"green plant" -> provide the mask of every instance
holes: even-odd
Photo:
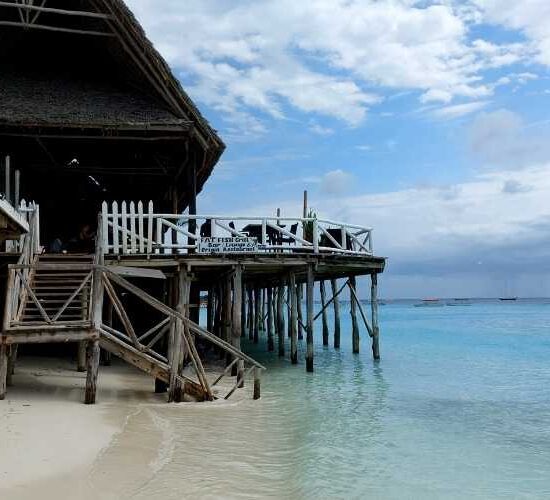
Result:
[[[310,220],[303,222],[303,236],[305,240],[311,243],[313,242],[313,234],[314,222]],[[311,209],[310,209],[307,214],[307,218],[310,219],[315,219],[318,217],[317,216],[316,212]]]

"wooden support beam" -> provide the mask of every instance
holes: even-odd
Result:
[[[259,334],[260,326],[262,318],[261,297],[261,290],[257,285],[254,290],[254,327],[253,340],[255,344],[259,344]]]
[[[372,329],[373,333],[372,340],[372,345],[373,357],[376,361],[380,359],[379,338],[378,308],[377,285],[378,282],[376,273],[371,273],[371,297]]]
[[[85,396],[84,400],[85,404],[95,404],[96,400],[97,382],[98,373],[100,358],[100,349],[98,340],[92,340],[87,343],[86,354],[86,366],[87,372],[85,392]]]
[[[341,329],[340,320],[340,308],[338,296],[337,291],[337,280],[332,278],[331,282],[331,286],[333,297],[334,319],[334,348],[339,350],[340,346]]]
[[[270,286],[267,290],[267,348],[269,352],[274,351],[274,319],[273,290]]]
[[[0,400],[4,400],[6,395],[7,387],[8,358],[8,346],[5,344],[0,344]]]
[[[17,358],[18,349],[18,345],[15,344],[10,347],[9,351],[6,383],[8,387],[13,386],[13,376],[15,371],[15,367]]]
[[[243,312],[242,304],[244,299],[243,288],[243,269],[241,265],[236,265],[233,277],[233,306],[232,311],[233,315],[232,320],[232,345],[239,350],[241,349],[242,319],[242,310]],[[237,362],[232,369],[232,376],[236,376],[244,382],[244,364]],[[233,360],[238,359],[234,357]]]
[[[223,340],[229,343],[232,343],[232,289],[233,274],[228,274],[224,277],[223,292],[223,324],[224,322]],[[233,357],[227,353],[225,353],[226,366],[232,363]]]
[[[253,399],[256,400],[260,399],[261,393],[261,369],[257,367],[254,367],[254,373],[253,394]]]
[[[278,355],[284,358],[285,352],[285,330],[283,310],[284,298],[284,287],[280,285],[277,289],[277,302],[276,306],[277,314],[277,324],[278,346]]]
[[[320,284],[320,291],[322,311],[322,332],[323,346],[328,346],[329,342],[329,332],[328,323],[326,302],[326,298],[325,281],[321,279]]]
[[[302,310],[303,294],[303,285],[298,283],[297,288],[297,305],[298,327],[298,339],[301,340],[303,339],[303,314]]]
[[[210,287],[208,291],[207,300],[207,330],[213,333],[214,325],[214,287]]]
[[[254,300],[253,287],[249,286],[247,290],[248,300],[248,339],[253,342],[254,339],[255,315]]]
[[[307,271],[306,296],[306,313],[307,317],[306,346],[306,372],[313,372],[314,362],[314,354],[313,333],[314,323],[313,319],[314,313],[313,309],[314,305],[314,274],[313,265],[309,264]]]
[[[16,8],[26,12],[32,11],[34,12],[47,13],[65,16],[82,17],[107,20],[108,19],[113,19],[113,16],[101,13],[82,10],[71,10],[40,6],[27,3],[25,4],[2,1],[0,1],[0,7],[12,8]]]
[[[348,281],[348,285],[350,289],[350,310],[352,326],[352,347],[353,353],[359,353],[359,329],[357,319],[357,302],[355,299],[356,284],[356,280],[355,276],[351,276]]]
[[[79,341],[77,347],[77,372],[87,372],[86,355],[88,341]]]
[[[289,285],[288,287],[290,295],[289,299],[290,301],[290,321],[289,319],[291,334],[291,356],[290,354],[292,364],[298,364],[298,352],[297,348],[298,334],[297,300],[297,291],[295,274],[292,271],[289,276]]]

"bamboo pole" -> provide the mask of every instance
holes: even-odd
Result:
[[[274,351],[274,338],[273,333],[274,327],[273,316],[274,318],[273,311],[273,290],[270,286],[267,290],[267,347],[269,352]]]
[[[306,300],[307,327],[306,338],[306,372],[313,372],[314,351],[313,340],[313,307],[314,285],[314,275],[313,266],[310,264],[307,271]]]
[[[331,285],[333,297],[334,319],[334,348],[339,350],[340,346],[341,327],[340,322],[340,308],[338,296],[337,291],[337,282],[336,278],[331,280]]]
[[[282,285],[277,288],[277,324],[278,346],[278,353],[282,358],[285,354],[285,332],[283,311],[284,297],[284,289]]]
[[[329,333],[327,313],[326,302],[326,298],[325,281],[321,279],[320,284],[320,291],[322,311],[322,332],[323,346],[328,346],[329,342]]]
[[[377,288],[378,279],[376,273],[371,273],[371,297],[372,329],[373,333],[372,344],[373,358],[376,360],[380,360],[379,339],[378,307]]]
[[[357,306],[356,301],[354,295],[356,288],[356,280],[355,276],[350,276],[348,281],[348,285],[350,288],[350,310],[352,325],[352,345],[353,353],[359,353],[359,329],[357,319]]]
[[[289,276],[289,284],[288,288],[290,293],[289,301],[290,299],[290,321],[289,319],[291,334],[291,364],[298,364],[297,339],[298,332],[297,309],[297,292],[295,275],[292,271]]]

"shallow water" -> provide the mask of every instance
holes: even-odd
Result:
[[[150,408],[169,434],[164,459],[157,462],[155,473],[133,496],[137,498],[419,498],[550,498],[550,306],[540,301],[510,303],[480,302],[468,307],[414,308],[410,302],[394,303],[380,308],[382,362],[372,362],[367,334],[362,330],[361,355],[351,354],[349,307],[344,306],[341,351],[320,346],[320,320],[316,326],[315,374],[305,374],[304,344],[300,344],[300,364],[296,367],[265,352],[265,338],[259,346],[246,345],[246,349],[269,367],[262,382],[262,400],[218,405],[191,405],[186,408],[159,405]]]

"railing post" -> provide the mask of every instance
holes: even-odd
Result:
[[[372,256],[373,252],[373,242],[372,233],[372,229],[370,229],[369,232],[368,244],[369,252]]]
[[[262,245],[266,245],[267,243],[267,221],[264,217],[264,219],[262,219],[262,242],[261,240]]]
[[[318,223],[316,218],[314,218],[313,221],[313,229],[312,233],[313,239],[313,243],[314,253],[317,254],[319,253],[319,232]]]
[[[210,235],[211,237],[215,237],[216,233],[216,219],[211,219],[210,224]],[[198,243],[198,242],[199,241],[195,242]],[[199,234],[200,236],[200,233]]]

